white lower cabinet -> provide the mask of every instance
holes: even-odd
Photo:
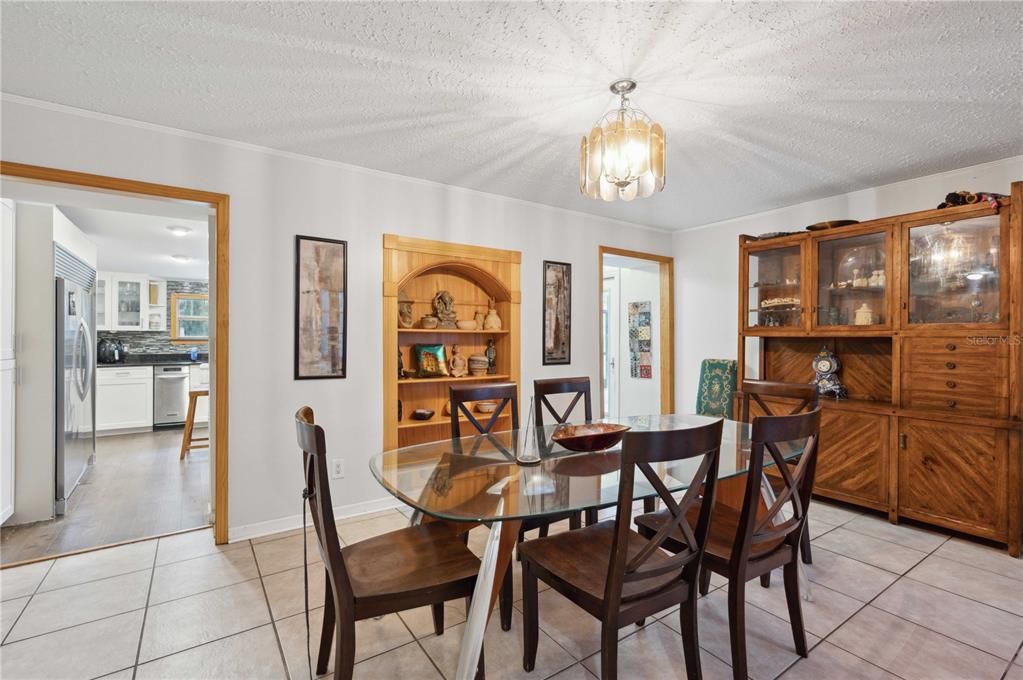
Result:
[[[209,389],[209,364],[190,365],[190,390]],[[199,397],[197,400],[194,421],[197,424],[205,424],[209,422],[210,401],[210,397]]]
[[[116,367],[101,367],[97,368],[96,415],[96,432],[153,427],[153,371],[151,366]]]

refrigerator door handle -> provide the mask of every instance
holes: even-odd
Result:
[[[74,353],[74,364],[73,369],[75,377],[75,383],[80,399],[85,400],[89,393],[91,388],[92,371],[89,369],[92,365],[92,343],[88,325],[84,318],[80,318],[75,341],[76,347]]]

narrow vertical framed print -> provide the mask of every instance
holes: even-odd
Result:
[[[347,321],[347,241],[297,235],[295,245],[295,342],[294,379],[346,378]]]
[[[543,365],[566,365],[571,363],[571,303],[572,297],[571,264],[544,260],[543,265],[544,297],[543,318],[543,340],[542,344],[543,358]]]

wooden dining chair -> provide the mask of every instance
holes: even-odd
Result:
[[[796,404],[788,410],[788,415],[816,409],[819,402],[819,395],[815,384],[809,383],[792,383],[772,381],[744,380],[741,385],[740,416],[743,422],[750,423],[751,402],[758,406],[762,415],[773,416],[787,414],[776,412],[765,398],[785,399]],[[801,539],[800,548],[801,557],[804,563],[811,564],[812,560],[810,537],[808,529]],[[777,474],[768,474],[767,478],[776,492],[780,489],[781,481]],[[761,577],[762,586],[770,586],[770,572]],[[797,464],[798,458],[788,462],[790,466]],[[808,505],[811,499],[807,498]]]
[[[590,383],[590,377],[577,377],[542,379],[534,380],[534,405],[535,421],[538,427],[543,427],[546,423],[545,412],[549,413],[555,423],[560,424],[567,423],[581,400],[583,405],[583,414],[584,422],[591,422],[593,418]],[[569,394],[573,395],[571,400],[565,408],[559,411],[549,400],[550,395]],[[598,511],[596,507],[585,511],[585,520],[587,525],[595,524],[598,520]]]
[[[701,594],[708,592],[710,572],[718,573],[728,578],[728,607],[733,676],[737,680],[747,678],[747,663],[745,621],[745,586],[748,581],[780,567],[783,571],[785,592],[795,649],[800,656],[806,657],[808,652],[800,602],[798,564],[799,543],[806,528],[806,508],[812,492],[819,444],[820,407],[810,412],[794,415],[757,417],[753,420],[750,458],[742,507],[739,511],[719,501],[713,511],[700,585]],[[672,526],[673,517],[662,512],[638,516],[635,521],[640,534],[650,537],[663,535],[666,526],[671,530],[663,546],[674,553],[689,550],[689,538]],[[785,486],[766,512],[762,512],[762,476],[766,458],[772,461],[779,471]],[[790,472],[780,448],[799,442],[803,447],[798,464]],[[691,507],[689,514],[692,520],[697,510]],[[786,507],[790,510],[789,517],[782,514]]]
[[[432,607],[435,632],[439,636],[444,633],[443,615],[445,602],[465,597],[467,612],[481,562],[466,546],[454,525],[438,522],[405,528],[341,547],[334,519],[326,457],[324,429],[315,424],[313,410],[307,406],[299,409],[295,416],[298,444],[303,452],[305,492],[325,571],[326,586],[322,630],[316,664],[316,675],[326,674],[332,645],[336,640],[335,680],[352,679],[355,659],[355,621],[428,605]],[[483,659],[481,655],[477,677],[483,677]]]
[[[697,617],[698,579],[708,535],[716,486],[723,421],[719,420],[700,427],[670,431],[627,433],[623,441],[616,517],[585,528],[527,542],[520,546],[523,567],[524,669],[531,672],[535,664],[538,641],[538,583],[540,579],[601,622],[601,679],[617,678],[618,630],[679,604],[687,676],[692,679],[701,678]],[[665,505],[666,523],[648,538],[631,529],[634,486],[637,468]],[[650,465],[665,464],[674,477],[692,474],[687,491],[678,502]],[[670,555],[661,549],[670,536],[679,536],[684,547]]]

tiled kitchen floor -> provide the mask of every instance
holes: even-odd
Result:
[[[8,564],[198,527],[210,524],[210,462],[208,449],[191,451],[184,461],[179,460],[182,430],[178,428],[153,432],[97,437],[97,463],[90,466],[69,500],[67,514],[56,519],[0,529],[0,563]],[[197,437],[208,436],[204,430],[195,432]]]
[[[119,680],[166,678],[307,678],[303,607],[301,530],[216,548],[209,529],[0,571],[2,640],[0,672],[4,680],[96,678]],[[782,587],[777,576],[768,590],[749,584],[747,612],[750,671],[753,678],[819,679],[870,678],[1023,680],[1023,563],[999,550],[918,528],[890,525],[883,519],[816,502],[810,510],[815,562],[809,568],[814,600],[802,603],[811,649],[809,659],[799,660],[793,651]],[[492,623],[486,635],[487,677],[582,680],[599,673],[599,624],[552,591],[540,592],[541,634],[535,672],[521,670],[521,602],[517,602],[511,633]],[[356,678],[453,678],[464,619],[462,602],[448,605],[445,635],[435,637],[427,608],[358,623]],[[673,610],[641,627],[621,631],[620,674],[622,678],[672,678],[684,674],[678,616]],[[725,584],[715,575],[712,592],[701,601],[699,623],[704,675],[709,679],[730,678]],[[407,525],[406,514],[390,510],[338,522],[341,538],[348,543]],[[311,569],[313,644],[317,643],[323,593],[321,572]],[[469,546],[480,552],[487,529],[473,529]],[[310,542],[309,562],[319,562]]]

